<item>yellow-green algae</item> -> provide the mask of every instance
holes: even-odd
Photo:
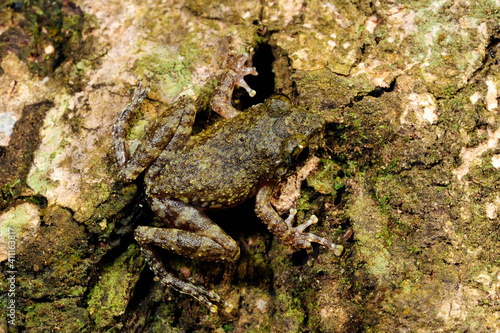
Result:
[[[98,329],[102,329],[108,326],[114,326],[116,318],[124,314],[127,305],[134,287],[139,277],[137,271],[142,268],[138,247],[132,244],[121,256],[110,265],[103,268],[103,272],[98,283],[94,286],[89,295],[88,305],[88,309],[90,316],[94,321]]]
[[[499,154],[497,147],[490,149],[471,163],[469,172],[459,181],[452,171],[464,163],[460,154],[461,148],[473,148],[489,139],[488,133],[499,128],[484,100],[489,87],[483,81],[498,77],[498,63],[489,54],[499,48],[487,43],[499,38],[496,26],[499,13],[493,1],[459,2],[414,2],[398,6],[390,1],[370,5],[364,1],[345,3],[336,1],[328,9],[314,1],[301,8],[289,8],[283,1],[263,10],[263,19],[276,29],[270,41],[280,61],[288,65],[276,69],[276,76],[293,80],[293,97],[302,105],[323,113],[328,122],[322,159],[331,160],[342,168],[345,192],[339,200],[344,213],[338,222],[353,228],[356,245],[347,248],[345,257],[336,262],[327,251],[320,250],[318,262],[310,269],[304,265],[294,265],[290,249],[257,237],[257,252],[243,258],[234,279],[231,271],[220,287],[233,293],[250,284],[253,291],[239,297],[247,312],[210,318],[199,305],[172,292],[157,306],[164,311],[163,317],[140,318],[145,328],[158,328],[167,323],[176,323],[176,329],[243,331],[258,317],[250,312],[257,299],[269,294],[274,318],[263,316],[262,330],[283,327],[288,319],[296,330],[341,331],[351,329],[382,332],[396,329],[414,331],[479,331],[498,326],[497,301],[494,292],[498,285],[498,219],[487,217],[487,205],[494,205],[498,186],[498,171],[492,164],[492,157]],[[262,36],[253,36],[257,26],[247,24],[260,18],[250,16],[238,21],[233,17],[213,19],[203,11],[204,2],[189,2],[187,12],[175,2],[176,18],[151,5],[151,19],[144,22],[151,31],[150,40],[164,34],[174,39],[161,41],[161,51],[183,38],[187,41],[178,53],[189,61],[170,58],[174,51],[156,52],[142,58],[151,60],[154,66],[146,75],[173,86],[165,87],[169,98],[192,80],[191,69],[204,64],[207,55],[215,50],[193,42],[207,30],[223,39],[229,30],[247,34],[247,40],[262,40]],[[409,93],[431,94],[436,101],[438,121],[433,124],[402,124],[399,119]],[[55,309],[69,292],[58,287],[60,300],[23,309],[26,314],[25,328],[45,327],[41,320]],[[84,261],[78,251],[61,257],[47,256],[62,273]],[[251,273],[247,281],[245,272],[252,272],[253,256],[261,266],[267,258],[273,278],[262,281]],[[100,225],[105,225],[102,241],[112,234],[114,222],[104,223],[99,212],[87,225],[93,234],[99,234]],[[29,278],[21,282],[29,299],[39,287],[44,297],[50,293],[42,288],[46,281]],[[340,38],[334,43],[343,49],[327,52],[317,51],[317,45],[326,45],[333,32]],[[170,35],[169,30],[181,15],[189,15],[191,32],[184,32],[182,24]],[[335,198],[319,199],[315,191],[309,189],[303,197],[316,201],[315,209],[325,202],[332,208]],[[79,318],[89,318],[76,303],[60,308]],[[372,35],[366,30],[367,18],[373,16],[381,18]],[[335,224],[321,220],[313,229],[328,233]],[[92,191],[103,194],[101,200],[111,193],[97,186],[89,190],[85,200],[91,200]],[[147,72],[147,62],[137,61],[134,73]],[[185,302],[182,314],[175,314],[175,302]],[[193,85],[202,92],[205,105],[210,89]],[[359,64],[372,65],[375,58],[379,63],[363,73]],[[206,285],[218,284],[215,273],[207,278]],[[102,209],[110,214],[122,205],[115,204]],[[318,301],[322,289],[330,292],[327,300]],[[378,90],[375,78],[381,78],[387,85]],[[71,224],[80,236],[84,233],[77,224]],[[475,104],[470,99],[477,91],[480,97]],[[47,159],[58,158],[55,149]],[[339,283],[338,289],[328,289],[333,283]],[[136,313],[131,308],[128,319]],[[76,287],[78,297],[84,294]],[[277,13],[275,21],[269,13]]]

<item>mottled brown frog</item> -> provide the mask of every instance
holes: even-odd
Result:
[[[152,271],[162,283],[199,300],[213,312],[217,311],[216,302],[228,306],[217,294],[178,278],[167,271],[155,250],[157,246],[194,259],[231,262],[238,260],[240,252],[238,244],[205,215],[204,210],[225,208],[237,205],[256,194],[256,214],[281,241],[297,249],[305,249],[312,255],[311,242],[319,243],[335,251],[336,256],[341,254],[342,247],[316,235],[304,232],[305,228],[318,220],[314,216],[305,223],[296,227],[291,226],[296,211],[292,210],[285,220],[278,215],[270,203],[273,187],[278,181],[292,172],[316,150],[322,138],[325,123],[321,117],[291,103],[287,96],[275,95],[262,103],[240,112],[231,106],[231,97],[235,84],[244,87],[251,96],[255,95],[242,78],[248,74],[257,75],[255,68],[245,65],[248,60],[248,55],[229,54],[226,71],[221,75],[211,103],[212,109],[226,118],[196,135],[190,136],[196,112],[192,94],[186,94],[168,107],[161,119],[140,144],[129,159],[126,147],[126,128],[134,116],[135,111],[148,95],[148,89],[137,89],[132,101],[120,114],[113,131],[113,143],[118,165],[120,169],[119,178],[127,182],[132,181],[145,169],[145,189],[149,204],[157,216],[166,224],[167,228],[141,226],[136,229],[135,236]]]

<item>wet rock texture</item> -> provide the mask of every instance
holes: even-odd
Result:
[[[500,3],[496,1],[247,1],[243,2],[190,0],[184,1],[36,1],[29,2],[7,1],[0,5],[0,257],[2,266],[0,302],[4,310],[9,302],[9,228],[15,229],[16,311],[14,326],[5,310],[0,312],[1,331],[26,331],[322,332],[500,332],[500,149],[499,109],[500,70]],[[218,293],[234,306],[231,313],[210,314],[201,304],[154,281],[132,236],[136,225],[158,224],[144,200],[141,182],[126,186],[116,181],[116,168],[111,146],[111,127],[139,81],[151,84],[153,101],[170,102],[184,89],[193,89],[199,106],[197,131],[218,120],[207,107],[228,47],[228,36],[236,36],[240,50],[252,51],[260,77],[249,83],[262,101],[274,91],[288,94],[295,102],[322,115],[327,121],[325,144],[306,179],[291,180],[288,184],[302,184],[302,192],[282,187],[280,202],[296,202],[299,223],[315,213],[320,219],[310,230],[344,245],[346,250],[340,259],[318,246],[315,264],[309,266],[304,252],[295,253],[273,238],[254,216],[252,202],[210,215],[241,245],[241,260],[232,266],[194,262],[163,253],[171,270]],[[146,104],[128,136],[132,148],[158,113],[153,102]],[[238,90],[233,98],[237,107],[244,108],[252,101]]]

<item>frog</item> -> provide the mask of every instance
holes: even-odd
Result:
[[[234,263],[239,259],[240,249],[236,241],[206,215],[205,211],[228,208],[238,205],[251,197],[256,196],[255,212],[273,234],[285,244],[295,249],[305,249],[310,258],[314,257],[312,243],[318,243],[334,251],[335,255],[341,255],[343,247],[315,234],[305,232],[306,228],[319,220],[314,215],[302,224],[294,227],[292,222],[297,212],[293,207],[287,218],[282,218],[271,204],[274,189],[279,182],[295,172],[320,146],[324,134],[325,122],[321,116],[294,104],[285,95],[275,94],[264,101],[243,111],[236,110],[230,101],[235,86],[243,87],[252,98],[257,93],[243,80],[246,75],[257,75],[248,53],[228,53],[225,69],[220,76],[210,103],[212,109],[224,118],[195,135],[191,135],[196,113],[195,95],[189,89],[170,104],[164,103],[162,114],[145,136],[131,155],[127,148],[126,131],[140,106],[147,99],[150,89],[138,86],[131,101],[119,114],[113,129],[113,146],[119,171],[118,178],[123,182],[133,182],[143,171],[145,193],[149,206],[166,227],[137,226],[134,236],[156,280],[180,292],[191,296],[198,300],[214,313],[218,311],[218,305],[223,305],[226,310],[232,308],[218,294],[168,272],[156,250],[158,246],[178,255],[198,260]]]

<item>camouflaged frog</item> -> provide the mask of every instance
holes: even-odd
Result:
[[[281,241],[297,249],[306,249],[311,256],[313,252],[311,242],[319,243],[333,250],[339,256],[343,248],[315,235],[302,231],[318,219],[314,216],[304,224],[295,227],[291,226],[295,210],[283,221],[270,204],[273,187],[278,181],[292,172],[315,151],[323,135],[324,121],[321,117],[291,103],[287,97],[275,95],[262,103],[240,112],[231,106],[231,97],[235,84],[244,87],[251,96],[255,95],[242,78],[248,74],[257,75],[255,68],[245,66],[249,56],[231,54],[228,59],[228,69],[221,75],[211,103],[212,109],[226,118],[194,136],[191,132],[196,113],[194,99],[188,95],[182,96],[167,109],[162,118],[141,143],[129,159],[125,143],[127,126],[134,116],[134,112],[147,96],[149,90],[138,88],[131,103],[121,112],[113,131],[113,144],[120,172],[119,177],[126,182],[132,181],[145,169],[145,193],[152,210],[169,228],[158,228],[141,226],[136,229],[135,236],[150,267],[156,276],[162,283],[199,300],[213,312],[217,311],[216,302],[228,306],[218,295],[201,287],[177,278],[166,270],[154,248],[158,246],[183,256],[203,260],[230,262],[238,260],[240,252],[238,244],[204,214],[204,210],[225,208],[237,205],[256,194],[256,214]]]

